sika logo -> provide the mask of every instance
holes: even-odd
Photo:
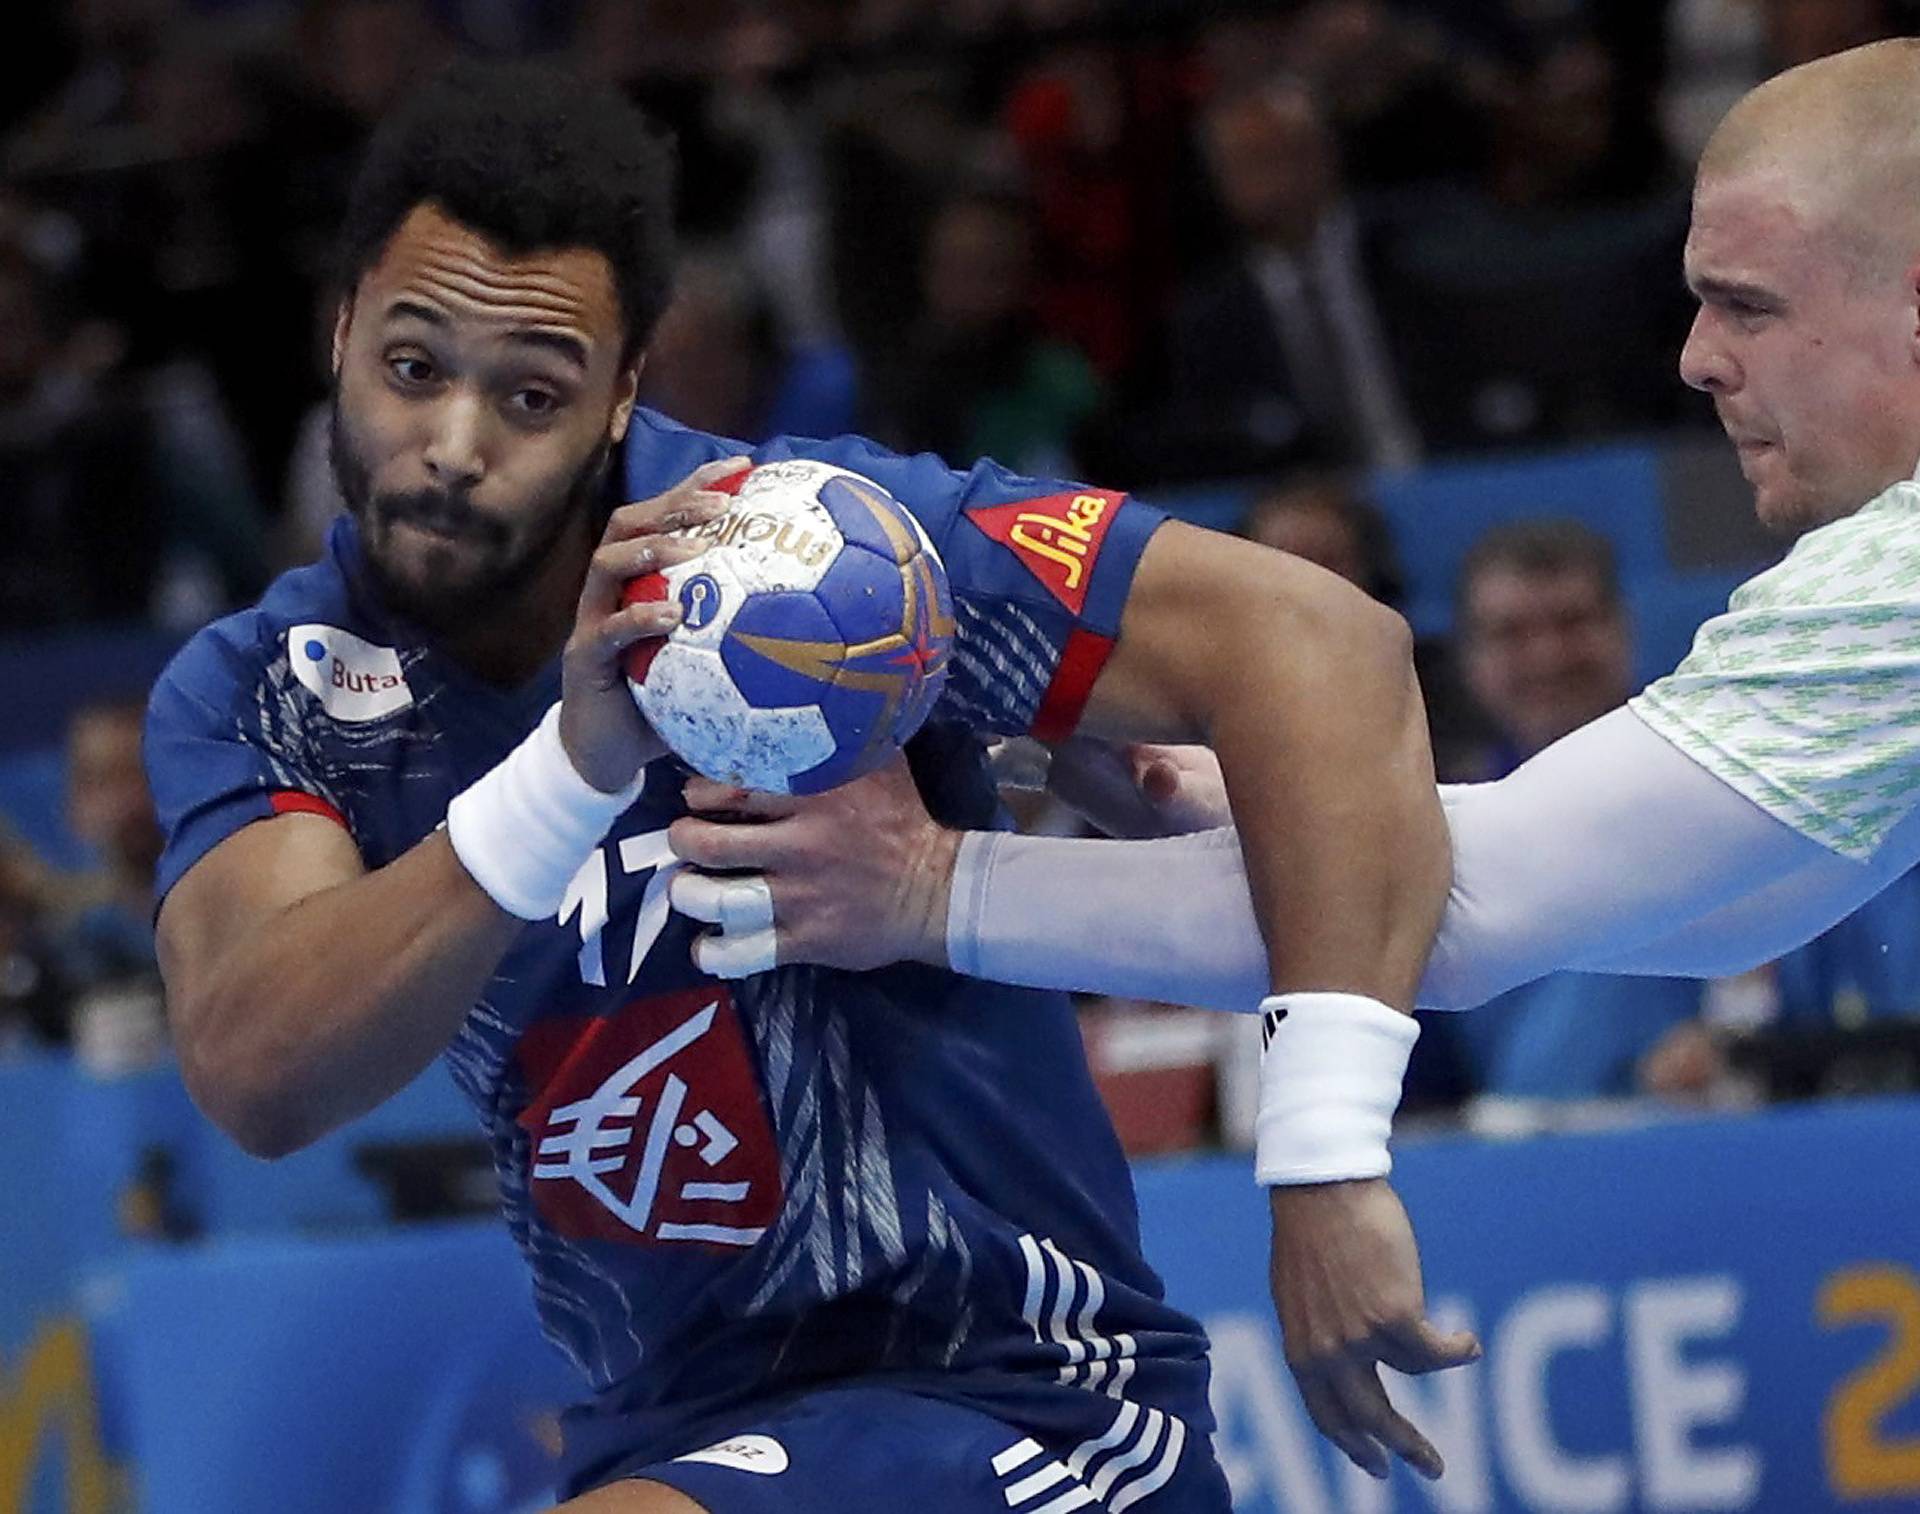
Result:
[[[413,698],[402,673],[398,655],[392,648],[377,646],[336,627],[317,623],[292,626],[287,633],[287,654],[296,679],[319,699],[327,713],[342,722],[357,723],[379,719],[412,705]]]
[[[1013,550],[1025,566],[1065,608],[1076,615],[1083,612],[1090,578],[1105,534],[1125,496],[1114,492],[1089,490],[967,511],[968,519],[985,534]]]

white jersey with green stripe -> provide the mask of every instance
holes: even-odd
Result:
[[[1850,516],[1807,533],[1780,563],[1736,590],[1727,612],[1705,623],[1681,667],[1633,700],[1633,709],[1650,727],[1777,819],[1843,857],[1865,862],[1920,801],[1920,481],[1902,481]]]

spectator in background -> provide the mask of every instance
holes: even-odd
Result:
[[[1405,588],[1397,553],[1385,517],[1360,492],[1352,480],[1340,474],[1308,472],[1283,478],[1257,496],[1237,529],[1247,538],[1306,559],[1335,573],[1387,606],[1404,610]],[[1414,647],[1414,662],[1425,705],[1436,769],[1443,782],[1474,777],[1482,773],[1491,732],[1463,688],[1451,649],[1435,638],[1419,638]]]
[[[187,600],[186,613],[203,619],[262,580],[261,537],[232,443],[232,431],[203,372],[184,362],[145,376],[127,369],[124,334],[86,312],[75,280],[80,251],[74,229],[61,218],[16,202],[0,206],[0,497],[7,501],[8,550],[0,556],[0,629],[39,629],[65,624],[136,619],[165,611],[169,596]]]
[[[823,122],[822,181],[828,212],[827,262],[835,319],[867,375],[875,374],[899,361],[899,335],[913,325],[921,303],[923,249],[930,227],[953,186],[974,160],[981,133],[966,111],[961,84],[953,69],[930,66],[878,70],[838,82],[821,93],[820,109]]]
[[[1102,386],[1084,354],[1042,333],[1036,317],[1033,225],[1029,204],[1015,195],[969,190],[947,200],[933,221],[921,258],[921,309],[917,320],[899,344],[896,363],[879,371],[871,392],[876,434],[905,451],[935,450],[959,468],[987,455],[1020,472],[1073,473],[1076,440],[1102,403]]]
[[[1776,71],[1898,34],[1913,18],[1913,5],[1898,6],[1891,0],[1672,0],[1665,17],[1670,68],[1658,102],[1661,124],[1672,151],[1681,163],[1694,163],[1719,120],[1740,96]]]
[[[789,352],[780,338],[771,304],[745,264],[716,248],[682,256],[676,275],[674,297],[651,339],[640,382],[640,402],[694,428],[750,442],[778,434],[820,437],[838,435],[855,429],[855,379],[851,360],[836,346]]]
[[[1406,593],[1398,560],[1386,521],[1345,476],[1329,472],[1308,472],[1288,476],[1258,494],[1239,525],[1239,534],[1267,546],[1298,556],[1342,577],[1382,603],[1399,609]]]
[[[0,824],[0,1057],[66,1043],[68,1032],[67,1013],[69,994],[45,939],[45,921],[49,906],[49,875],[24,842]]]
[[[1555,444],[1669,424],[1682,415],[1705,416],[1704,407],[1687,408],[1684,388],[1674,380],[1673,362],[1690,318],[1683,287],[1673,276],[1685,238],[1688,198],[1670,165],[1624,149],[1626,116],[1615,57],[1594,37],[1569,32],[1546,40],[1518,65],[1495,116],[1490,157],[1478,180],[1402,201],[1381,238],[1377,268],[1382,304],[1404,366],[1409,404],[1423,435],[1436,450],[1530,443]]]
[[[1281,56],[1289,72],[1308,82],[1326,102],[1348,181],[1358,190],[1380,190],[1473,174],[1485,157],[1486,146],[1485,112],[1496,87],[1491,63],[1426,18],[1378,0],[1312,0],[1288,20]]]
[[[1548,520],[1497,528],[1477,542],[1464,563],[1457,588],[1456,621],[1465,680],[1499,737],[1486,778],[1498,778],[1562,736],[1624,703],[1633,691],[1631,635],[1611,544],[1576,522]],[[1622,1097],[1638,1092],[1638,1065],[1672,1028],[1696,1017],[1704,990],[1698,981],[1559,972],[1509,992],[1468,1015],[1425,1014],[1409,1082],[1410,1104],[1453,1102],[1465,1094],[1547,1099]]]
[[[1365,238],[1344,191],[1335,144],[1313,93],[1295,80],[1270,79],[1223,94],[1209,105],[1203,121],[1207,166],[1232,228],[1228,255],[1182,287],[1171,323],[1167,379],[1170,399],[1158,429],[1161,471],[1186,476],[1246,474],[1291,464],[1401,468],[1416,459],[1419,444],[1402,408],[1397,372],[1374,300]]]
[[[1456,594],[1456,622],[1467,686],[1502,737],[1485,777],[1501,777],[1561,736],[1625,702],[1632,692],[1632,641],[1611,544],[1574,521],[1542,520],[1493,529],[1474,545],[1463,564]]]
[[[1885,1062],[1884,1048],[1874,1047],[1870,1029],[1891,1020],[1920,1020],[1920,873],[1907,873],[1853,914],[1777,962],[1710,986],[1700,1017],[1674,1027],[1643,1060],[1639,1073],[1646,1090],[1677,1101],[1743,1100],[1748,1092],[1732,1069],[1740,1043],[1754,1032],[1792,1038],[1868,1030],[1869,1037],[1856,1056],[1841,1055],[1841,1042],[1820,1078],[1800,1084],[1805,1090],[1868,1091],[1877,1088],[1876,1076],[1861,1079],[1858,1088],[1847,1084],[1861,1069],[1846,1062]],[[1891,1087],[1913,1088],[1912,1069],[1886,1065],[1875,1070],[1891,1076]]]
[[[166,1036],[152,920],[153,884],[163,842],[141,759],[144,703],[130,700],[86,705],[76,711],[69,725],[66,754],[68,823],[73,833],[93,854],[90,870],[60,883],[49,923],[49,943],[61,977],[73,997],[68,1011],[73,1042],[81,1058],[97,1071],[114,1072],[145,1065],[163,1053]]]
[[[42,106],[22,124],[7,144],[6,154],[9,176],[85,155],[87,143],[126,120],[140,71],[177,20],[180,0],[70,0],[61,8],[72,61],[65,78],[49,91]]]
[[[69,979],[78,987],[157,975],[152,918],[153,882],[162,840],[141,758],[144,702],[132,700],[85,705],[71,717],[66,744],[67,818],[72,833],[93,854],[93,868],[69,885],[58,936]]]
[[[1089,39],[1084,33],[1059,41],[1059,28],[1095,20],[1101,8],[1084,0],[1024,0],[1020,6],[1041,56],[1015,80],[997,120],[1031,194],[1037,242],[1037,310],[1048,334],[1084,353],[1106,383],[1117,384],[1135,369],[1164,312],[1175,282],[1191,96],[1180,58],[1169,43],[1139,36],[1122,43]]]

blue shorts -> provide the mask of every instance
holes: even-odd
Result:
[[[743,1423],[722,1442],[671,1460],[618,1470],[617,1476],[647,1479],[674,1487],[714,1514],[894,1514],[915,1507],[939,1514],[1125,1514],[1229,1514],[1231,1497],[1207,1440],[1169,1413],[1111,1400],[1114,1413],[1102,1432],[1068,1445],[1050,1446],[976,1409],[891,1388],[849,1387],[820,1390]]]

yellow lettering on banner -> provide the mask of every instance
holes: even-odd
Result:
[[[45,1326],[29,1343],[15,1371],[0,1375],[0,1510],[25,1510],[44,1434],[57,1428],[62,1434],[66,1468],[66,1514],[106,1514],[117,1506],[117,1479],[100,1446],[94,1396],[83,1329],[77,1322],[68,1319]]]
[[[1889,1439],[1882,1430],[1883,1421],[1920,1389],[1920,1275],[1894,1263],[1877,1263],[1846,1269],[1829,1278],[1816,1301],[1819,1324],[1831,1330],[1863,1321],[1885,1320],[1892,1332],[1884,1350],[1836,1388],[1823,1418],[1829,1484],[1839,1496],[1850,1499],[1875,1498],[1898,1493],[1920,1494],[1920,1435]]]

